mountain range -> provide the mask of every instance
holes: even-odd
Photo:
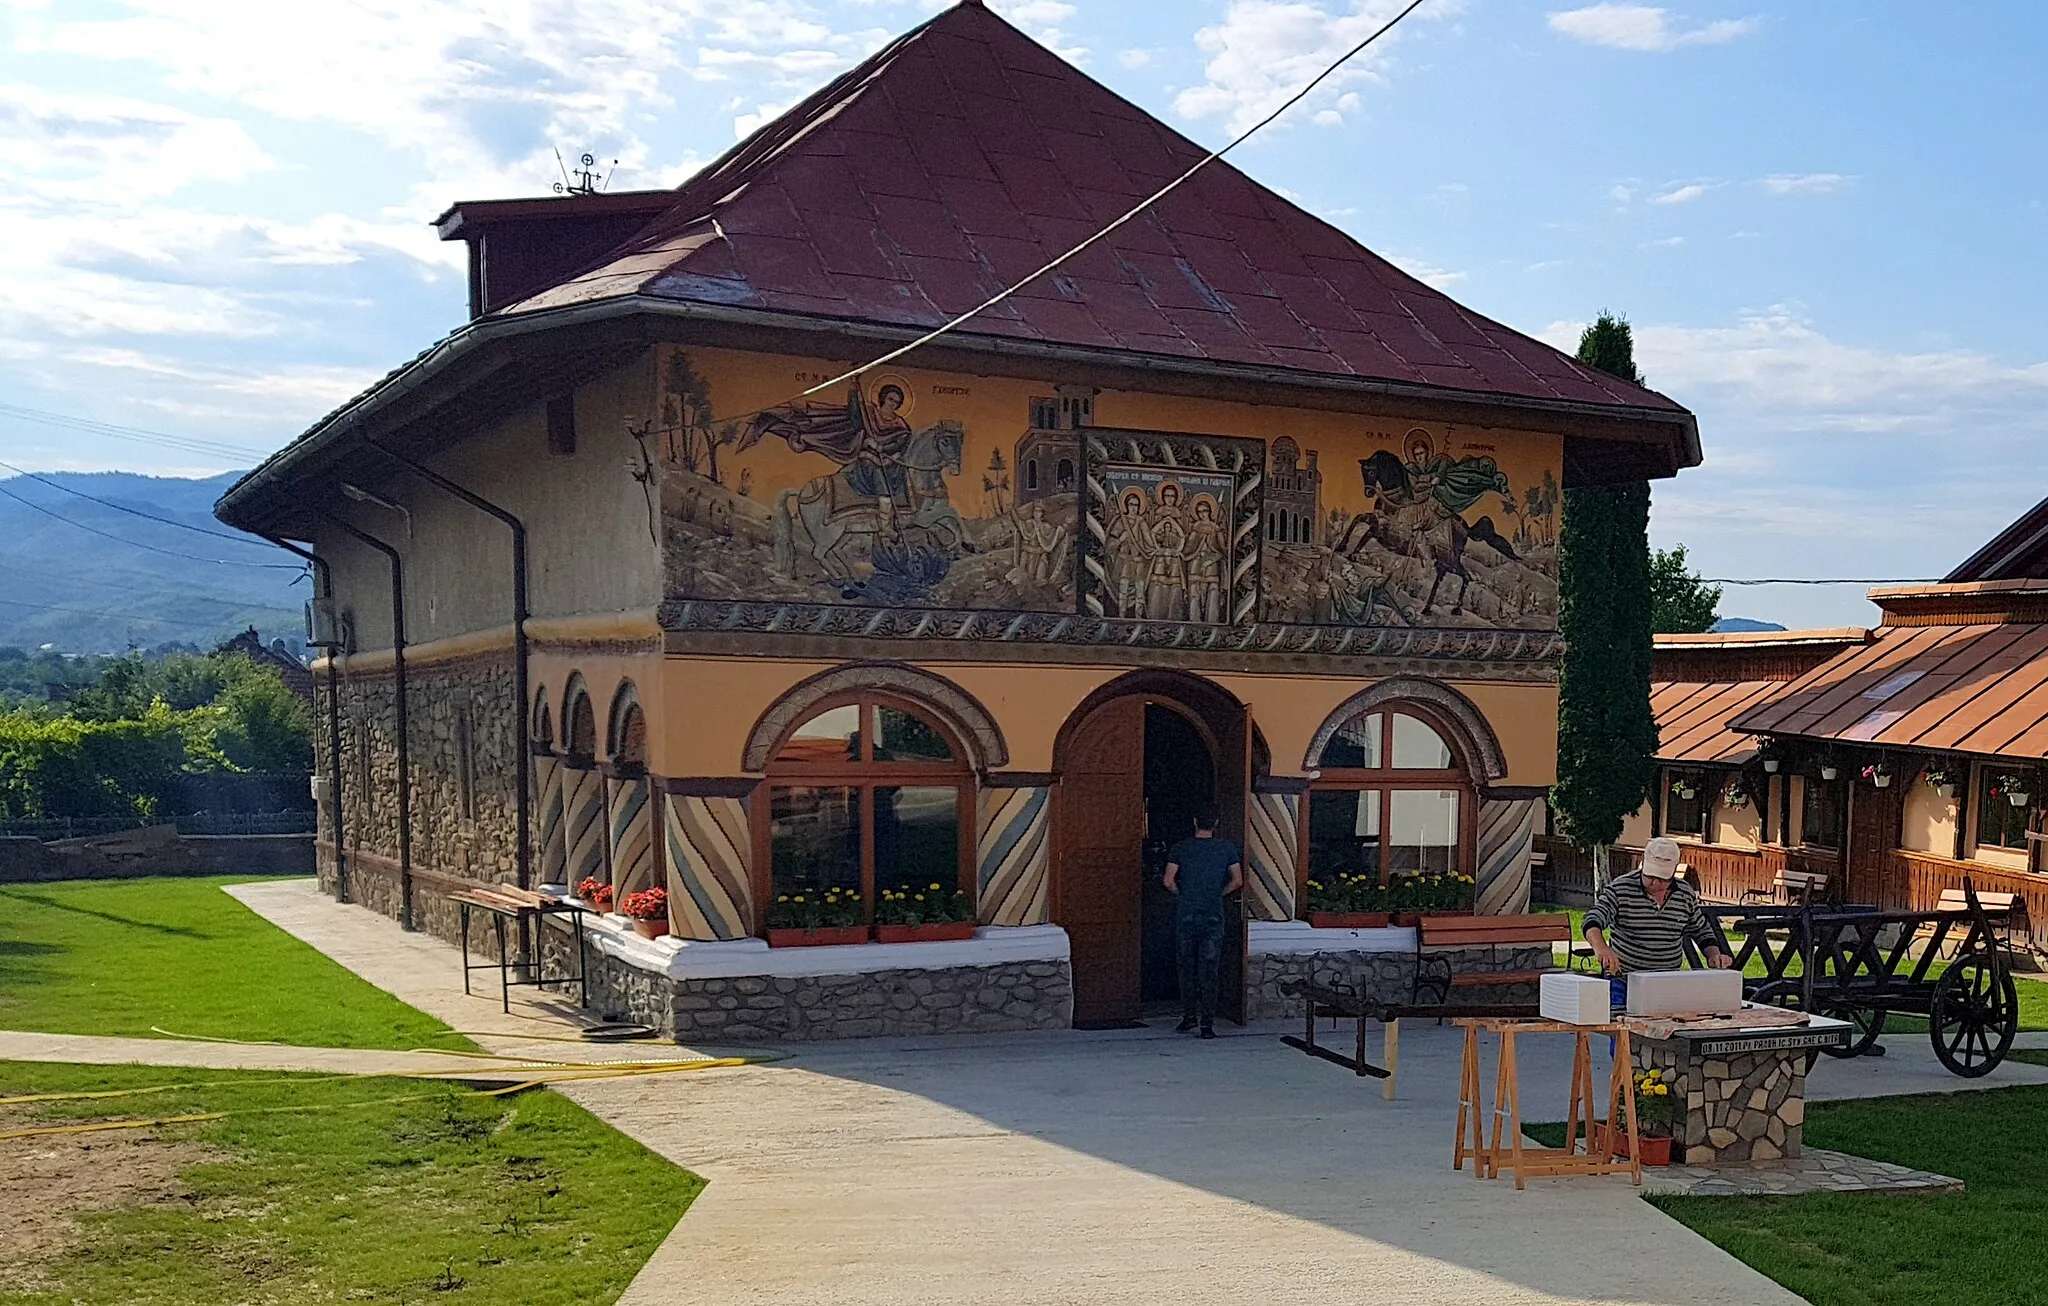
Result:
[[[19,475],[0,480],[0,645],[99,654],[175,644],[209,648],[253,625],[267,642],[281,636],[297,651],[303,638],[303,605],[311,590],[300,559],[268,543],[232,530],[212,518],[212,504],[242,473],[187,479],[110,472]]]

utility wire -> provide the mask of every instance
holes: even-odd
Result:
[[[181,436],[14,405],[0,403],[0,415],[62,428],[177,449],[182,451],[247,460],[253,463],[264,456],[261,452],[241,446],[194,437]]]
[[[21,496],[0,483],[0,495],[65,524],[123,545],[188,561],[204,562],[216,565],[230,565],[263,569],[304,570],[304,563],[268,563],[210,558],[155,546],[122,537],[64,516],[43,505]]]
[[[1860,586],[1937,584],[1942,583],[1939,579],[1919,578],[1701,578],[1703,584],[1745,586],[1784,585],[1823,586],[1828,585],[1855,585]]]
[[[252,546],[271,548],[276,546],[251,536],[208,529],[149,513],[115,501],[97,497],[61,483],[41,474],[28,471],[0,459],[0,467],[49,487],[108,508],[147,520],[209,537]]]
[[[1058,268],[1138,216],[1176,190],[1210,164],[1222,158],[1308,96],[1325,81],[1423,4],[1426,0],[1412,0],[1405,8],[1335,61],[1272,112],[1224,146],[1212,152],[1128,212],[1022,280],[930,332],[866,364],[802,391],[802,397],[809,397],[855,379],[870,370],[888,364],[950,332]]]

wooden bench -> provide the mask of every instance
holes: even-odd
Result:
[[[2024,915],[2026,909],[2024,901],[2019,895],[2011,892],[1977,891],[1976,898],[2002,942],[2007,941],[2006,932],[2013,923],[2015,914]],[[1964,912],[1968,910],[1968,898],[1962,888],[1948,888],[1941,891],[1935,909],[1944,912]],[[1916,944],[1923,946],[1932,937],[1934,926],[1922,925],[1917,932]],[[1962,935],[1956,934],[1949,939],[1950,945],[1960,945]]]
[[[1537,983],[1550,967],[1528,970],[1453,971],[1448,956],[1427,952],[1430,948],[1484,947],[1497,958],[1500,948],[1547,945],[1572,939],[1570,917],[1562,912],[1511,916],[1479,915],[1423,918],[1419,930],[1420,953],[1416,970],[1415,1003],[1421,1004],[1425,990],[1434,990],[1436,1003],[1446,1002],[1452,989]]]
[[[1805,905],[1822,896],[1827,888],[1829,877],[1826,873],[1786,869],[1776,872],[1770,890],[1754,889],[1746,891],[1741,895],[1741,904]]]

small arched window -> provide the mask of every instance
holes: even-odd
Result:
[[[1390,877],[1417,873],[1471,873],[1471,845],[1476,793],[1469,768],[1451,744],[1452,733],[1426,708],[1405,703],[1378,707],[1343,724],[1324,747],[1309,798],[1309,874],[1320,877],[1348,873]]]
[[[1071,459],[1061,458],[1056,465],[1056,488],[1061,491],[1072,490],[1075,485],[1075,466]]]
[[[1026,461],[1025,472],[1026,488],[1035,492],[1039,487],[1038,461],[1034,458]]]
[[[878,898],[885,893],[953,893],[973,890],[973,791],[968,756],[955,734],[925,709],[899,700],[864,695],[825,703],[784,737],[767,766],[766,800],[756,803],[757,864],[765,869],[766,918],[773,924],[777,906],[800,894],[815,896],[834,889],[859,901],[862,923],[873,922]]]
[[[580,759],[591,759],[596,756],[598,736],[593,707],[588,693],[579,679],[569,690],[569,698],[564,710],[563,727],[564,750],[569,756]]]

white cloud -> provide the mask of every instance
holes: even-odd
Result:
[[[1722,44],[1753,31],[1758,24],[1754,18],[1715,21],[1681,31],[1669,21],[1670,11],[1663,8],[1633,3],[1601,3],[1548,15],[1549,26],[1556,32],[1587,44],[1643,52],[1667,52],[1688,46]]]
[[[1648,249],[1663,248],[1675,248],[1686,244],[1686,238],[1680,234],[1667,237],[1654,239],[1642,242],[1640,247]]]
[[[1780,173],[1763,178],[1760,183],[1769,194],[1780,196],[1833,194],[1842,189],[1851,179],[1843,174],[1833,173],[1810,173],[1798,174]]]
[[[1688,183],[1678,185],[1650,197],[1649,202],[1658,205],[1678,205],[1688,203],[1700,198],[1717,186],[1709,183]]]
[[[1386,258],[1403,271],[1438,290],[1445,290],[1468,279],[1467,272],[1447,270],[1417,258],[1388,254]]]
[[[1353,0],[1335,7],[1320,0],[1232,0],[1221,23],[1197,31],[1195,45],[1207,58],[1204,84],[1183,89],[1174,99],[1174,111],[1186,119],[1223,118],[1231,133],[1241,132],[1266,116],[1352,47],[1390,20],[1403,6],[1399,0]],[[1310,100],[1312,119],[1321,124],[1332,111],[1340,116],[1357,111],[1355,95],[1346,107],[1343,87],[1379,81],[1403,29],[1396,28],[1328,79]],[[1415,17],[1444,18],[1458,11],[1457,3],[1426,5]]]
[[[1153,52],[1146,49],[1127,49],[1119,52],[1117,58],[1120,65],[1129,69],[1140,69],[1150,66],[1154,60]]]
[[[1067,36],[1061,25],[1072,19],[1078,12],[1075,5],[1064,0],[990,0],[990,7],[1004,18],[1028,32],[1063,58],[1078,64],[1085,63],[1089,52],[1086,48],[1069,44]]]

